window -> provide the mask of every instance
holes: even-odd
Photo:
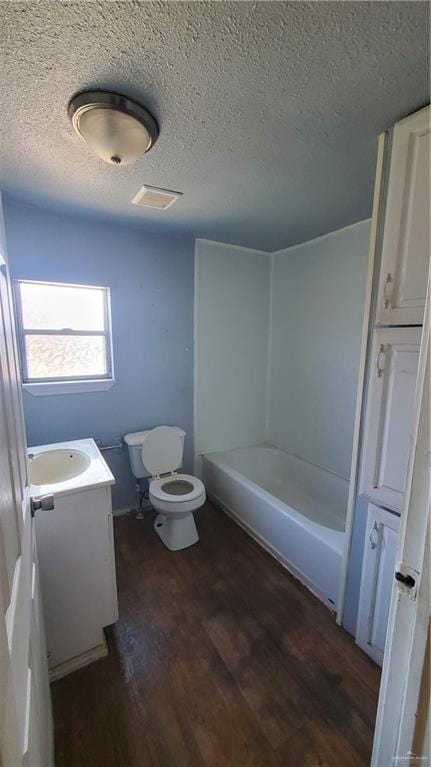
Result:
[[[113,382],[110,316],[110,297],[108,288],[21,280],[16,285],[17,317],[21,356],[23,385],[34,393],[46,393],[66,391],[83,391],[109,387]]]

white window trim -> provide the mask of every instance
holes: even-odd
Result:
[[[22,385],[23,390],[34,396],[56,395],[60,395],[78,393],[85,393],[110,390],[116,382],[112,377],[111,379],[85,380],[61,381],[38,382],[24,383]]]

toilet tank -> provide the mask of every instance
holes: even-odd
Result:
[[[146,436],[151,430],[137,432],[124,435],[124,441],[128,446],[129,459],[133,475],[137,478],[149,478],[151,475],[146,468],[142,460],[142,446]],[[168,427],[178,432],[183,446],[184,444],[185,432],[178,427]],[[181,456],[181,461],[176,468],[180,468],[182,461],[182,454]]]

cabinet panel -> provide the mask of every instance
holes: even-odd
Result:
[[[400,512],[402,508],[408,459],[413,406],[420,346],[421,328],[377,328],[374,333],[366,417],[361,484],[361,492],[375,502]]]
[[[357,627],[356,640],[357,644],[380,665],[382,665],[386,636],[391,596],[394,578],[399,525],[399,516],[369,503],[364,551]]]
[[[422,324],[430,253],[430,106],[402,121],[395,126],[391,158],[389,182],[383,240],[377,321],[382,324]]]
[[[118,613],[112,528],[110,490],[109,486],[96,487],[55,497],[55,511],[51,514],[39,514],[36,519],[36,536],[39,555],[40,570],[49,664],[55,675],[60,666],[87,653],[103,644],[103,628],[117,619]]]

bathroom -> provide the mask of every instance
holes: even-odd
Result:
[[[429,321],[429,7],[427,3],[246,3],[71,3],[3,2],[5,95],[2,113],[0,262],[1,458],[2,515],[0,519],[2,621],[0,671],[9,682],[1,699],[0,753],[6,767],[202,765],[391,766],[408,754],[429,760],[429,697],[427,669],[429,459],[426,406]],[[121,121],[126,115],[143,129],[148,144],[129,143]],[[87,116],[103,111],[109,111],[109,130],[100,132]]]

